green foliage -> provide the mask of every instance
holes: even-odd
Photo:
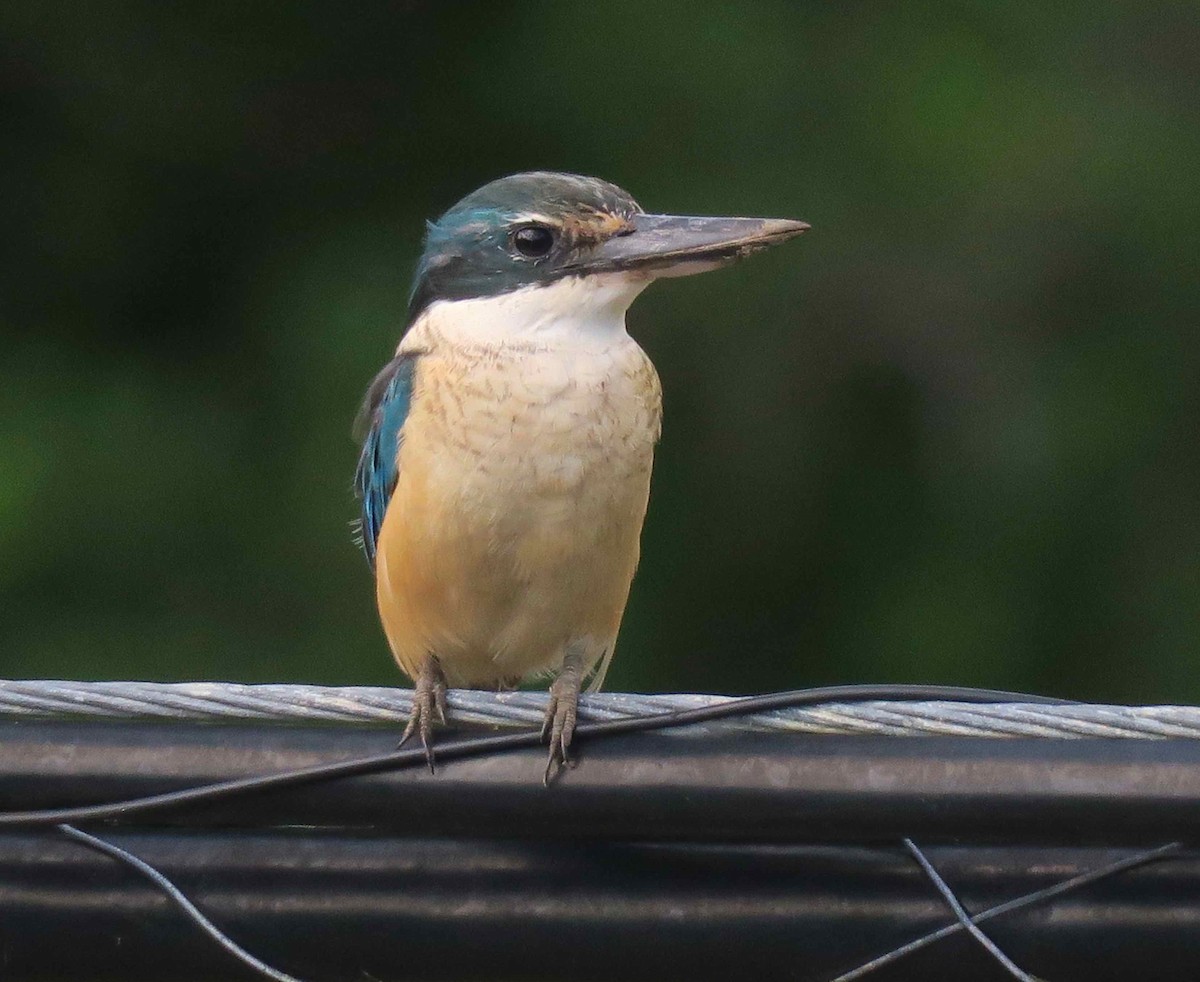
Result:
[[[815,226],[802,240],[724,273],[657,286],[634,307],[630,324],[661,369],[667,416],[639,574],[610,684],[613,688],[742,691],[857,679],[977,683],[1126,701],[1200,699],[1200,461],[1197,93],[1193,73],[1200,18],[1195,5],[569,3],[244,5],[117,3],[78,7],[12,0],[2,6],[0,345],[0,673],[10,676],[279,679],[371,684],[398,681],[374,618],[371,578],[350,540],[353,418],[362,389],[395,346],[424,221],[488,178],[527,168],[591,172],[627,187],[649,210],[799,217]]]

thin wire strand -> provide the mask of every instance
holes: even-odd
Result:
[[[197,926],[223,950],[259,974],[276,982],[303,982],[296,977],[275,968],[261,960],[231,939],[199,910],[165,875],[137,856],[109,842],[67,824],[58,824],[57,828],[63,835],[89,848],[104,854],[131,868],[155,885]]]
[[[28,827],[124,818],[150,810],[229,798],[244,794],[289,788],[309,783],[426,765],[425,750],[414,748],[248,778],[236,779],[119,801],[82,806],[0,813],[0,827]],[[1062,700],[997,691],[945,686],[880,685],[876,686],[832,686],[740,698],[723,703],[667,713],[585,724],[576,728],[575,739],[580,742],[621,734],[653,731],[795,706],[857,701],[946,699],[963,702],[991,703],[1004,700],[1061,704]],[[539,730],[519,733],[471,737],[437,745],[435,754],[439,760],[453,760],[539,746],[543,742]]]
[[[1158,861],[1180,851],[1184,847],[1182,842],[1172,842],[1134,855],[989,908],[969,918],[970,922],[976,925],[1011,912],[1044,902],[1120,873]],[[894,949],[834,978],[830,982],[853,982],[912,953],[964,929],[963,923],[956,921]]]
[[[1017,966],[971,919],[969,914],[940,874],[912,839],[906,837],[902,840],[905,847],[935,886],[963,928],[968,931],[981,946],[1015,978],[1023,982],[1040,982],[1036,978]]]

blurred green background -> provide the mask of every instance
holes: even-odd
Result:
[[[649,210],[803,217],[814,230],[795,243],[718,274],[658,285],[634,306],[629,323],[662,374],[667,413],[643,549],[609,688],[745,692],[837,681],[922,681],[1004,686],[1123,701],[1200,699],[1200,366],[1198,4],[994,2],[905,4],[521,3],[64,4],[9,0],[0,9],[0,675],[42,677],[399,682],[374,616],[371,576],[351,542],[352,421],[363,389],[396,344],[424,222],[487,179],[532,167],[592,173],[627,187]]]

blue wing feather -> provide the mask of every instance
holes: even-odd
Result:
[[[398,453],[402,427],[407,417],[411,400],[416,359],[415,353],[397,355],[377,376],[368,390],[360,418],[365,420],[368,426],[355,477],[355,487],[362,506],[361,532],[362,546],[369,562],[374,566],[377,541],[384,516],[398,476]]]

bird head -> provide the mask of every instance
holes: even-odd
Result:
[[[594,283],[624,283],[630,301],[652,279],[705,271],[798,235],[810,227],[803,222],[780,219],[675,216],[646,213],[625,190],[596,178],[553,172],[527,172],[498,179],[469,194],[429,226],[425,249],[420,261],[409,310],[410,322],[434,301],[488,298],[552,284],[571,278],[595,278]]]

